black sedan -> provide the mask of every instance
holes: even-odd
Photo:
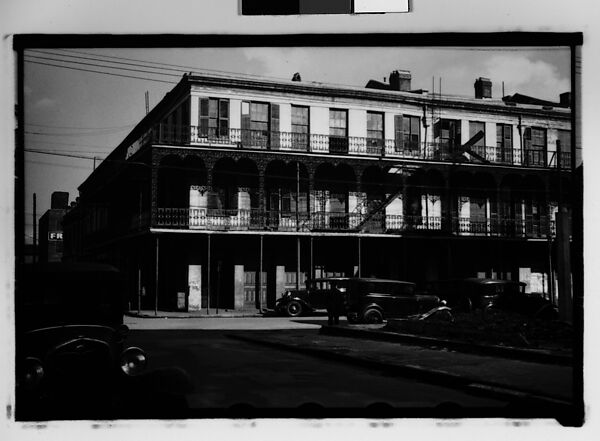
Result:
[[[275,309],[279,314],[286,315],[290,317],[297,317],[304,314],[327,309],[327,295],[332,289],[339,288],[343,288],[347,285],[349,278],[338,277],[336,278],[319,278],[310,280],[306,282],[306,288],[298,290],[289,290],[284,293],[282,297],[277,300]]]

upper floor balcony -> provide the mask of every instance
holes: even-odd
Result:
[[[556,151],[538,148],[507,148],[485,145],[476,145],[466,149],[457,143],[446,140],[438,140],[431,142],[401,142],[395,139],[383,139],[349,136],[333,136],[329,135],[274,131],[251,130],[231,128],[219,131],[216,127],[202,130],[197,126],[187,126],[175,127],[164,124],[157,124],[143,138],[143,143],[256,150],[263,150],[287,152],[302,152],[335,155],[349,155],[361,157],[379,157],[448,162],[468,162],[526,167],[571,169],[571,152],[561,151],[560,158]]]
[[[555,221],[548,216],[527,216],[519,218],[512,218],[495,215],[482,217],[402,215],[398,214],[379,213],[368,218],[363,214],[326,211],[300,212],[263,211],[256,209],[212,209],[192,207],[188,208],[162,208],[158,208],[155,227],[164,229],[183,230],[227,231],[263,231],[297,233],[318,233],[389,234],[403,235],[410,234],[426,234],[460,236],[470,236],[533,239],[547,238],[556,234]]]

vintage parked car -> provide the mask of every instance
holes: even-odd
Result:
[[[403,281],[369,278],[353,278],[348,280],[346,294],[346,307],[348,322],[353,323],[381,323],[384,319],[410,316],[424,313],[433,309],[444,306],[444,302],[434,295],[416,293],[414,283]]]
[[[124,279],[120,272],[108,265],[89,263],[24,265],[17,275],[16,308],[15,318],[16,332],[16,420],[99,419],[175,416],[172,412],[181,412],[183,417],[187,408],[185,394],[191,384],[186,373],[177,368],[147,369],[148,355],[140,348],[126,345],[128,329],[123,323]]]
[[[553,304],[548,300],[539,295],[525,293],[526,283],[516,281],[482,278],[467,278],[453,280],[439,281],[431,284],[431,292],[448,302],[448,305],[459,311],[468,312],[477,309],[484,310],[488,308],[494,308],[524,314],[530,317],[556,319],[558,314]]]
[[[327,295],[329,291],[336,288],[344,288],[347,284],[349,278],[339,277],[331,278],[317,278],[306,281],[306,288],[298,290],[289,290],[284,293],[282,297],[277,300],[275,309],[279,314],[286,315],[290,317],[297,317],[307,313],[326,309],[327,305]]]

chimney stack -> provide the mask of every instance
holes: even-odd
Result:
[[[492,98],[492,84],[491,80],[487,78],[479,77],[475,82],[474,86],[475,88],[475,98],[479,99],[486,98]]]
[[[566,92],[561,94],[560,95],[560,105],[564,107],[570,107],[571,105],[571,92]]]
[[[411,91],[411,75],[410,71],[400,70],[395,70],[390,73],[390,79],[389,77],[390,85],[390,89],[397,91]]]
[[[51,209],[65,209],[68,207],[69,193],[60,191],[56,191],[51,194]]]

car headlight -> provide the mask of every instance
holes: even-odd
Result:
[[[134,376],[139,374],[146,369],[147,360],[145,352],[141,349],[136,347],[130,347],[124,351],[121,355],[120,362],[120,366],[122,370],[126,375]]]
[[[43,366],[40,360],[32,357],[29,357],[24,360],[22,367],[22,370],[20,376],[20,383],[27,389],[32,390],[36,388],[40,383],[45,374]]]

